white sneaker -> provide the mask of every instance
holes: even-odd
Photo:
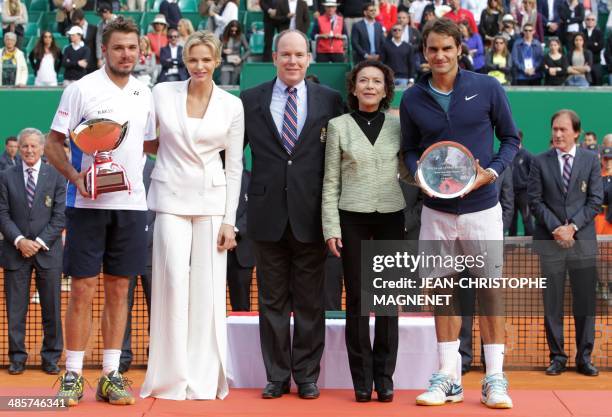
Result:
[[[513,407],[512,401],[508,394],[508,381],[504,373],[499,373],[484,378],[482,382],[482,391],[481,402],[490,408],[499,409],[508,409]]]
[[[416,397],[416,404],[430,406],[443,405],[448,402],[454,403],[463,401],[463,389],[460,385],[455,383],[450,376],[442,373],[434,373],[430,379],[427,391]]]

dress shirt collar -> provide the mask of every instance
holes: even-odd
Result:
[[[568,154],[569,154],[573,157],[571,158],[575,158],[577,148],[575,144],[570,150],[569,152],[563,152],[558,149],[556,149],[557,155],[559,158],[563,158],[563,155]]]
[[[274,86],[275,93],[281,93],[285,95],[287,95],[286,89],[289,87],[281,80],[277,76]],[[305,82],[303,79],[301,82],[294,86],[297,90],[297,96],[300,97],[304,97],[304,93],[306,86]]]
[[[26,161],[22,161],[22,168],[25,175],[27,175],[27,171],[29,168],[33,168],[34,172],[35,173],[39,173],[42,162],[42,161],[40,158],[34,165],[33,167],[28,166],[25,162]]]

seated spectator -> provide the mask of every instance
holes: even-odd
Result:
[[[226,25],[230,22],[234,20],[238,20],[238,6],[239,0],[223,0],[220,9],[218,13],[211,9],[210,14],[210,18],[214,19],[215,27],[214,34],[220,39],[224,31]]]
[[[593,58],[593,65],[591,69],[592,85],[596,85],[598,86],[602,85],[602,77],[601,52],[604,47],[604,37],[602,32],[596,25],[596,16],[588,11],[585,21],[585,27],[583,31],[585,38],[585,48],[591,51]]]
[[[247,0],[247,10],[251,12],[261,12],[262,10],[259,4],[259,1],[261,0]]]
[[[17,38],[17,47],[23,47],[27,45],[21,45],[25,30],[25,26],[28,22],[28,13],[26,5],[22,2],[18,0],[5,0],[2,4],[2,22],[3,34],[11,32],[16,34]]]
[[[511,51],[513,50],[514,42],[519,38],[519,34],[516,31],[516,23],[514,18],[511,14],[506,14],[502,19],[502,30],[500,33],[506,40],[509,50]]]
[[[245,35],[242,32],[240,24],[237,20],[233,20],[226,27],[222,37],[222,51],[221,82],[222,85],[239,85],[239,78],[243,62],[249,57],[250,53],[249,45]]]
[[[152,51],[150,41],[146,36],[140,36],[140,52],[138,60],[133,71],[133,75],[138,79],[150,87],[152,87],[156,78],[156,59],[155,55]]]
[[[412,46],[408,43],[402,40],[403,27],[397,23],[391,30],[392,38],[385,40],[381,49],[381,61],[392,69],[394,73],[394,80],[395,86],[406,87],[413,84],[416,76],[415,72],[414,51]]]
[[[413,48],[419,48],[422,41],[420,33],[415,27],[408,12],[402,11],[398,13],[397,24],[401,25],[402,29],[402,41],[410,44]],[[387,37],[388,39],[392,39],[392,33],[389,33]]]
[[[608,36],[607,38],[606,45],[604,53],[604,55],[607,67],[608,75],[608,83],[611,87],[612,85],[612,36]],[[609,15],[612,16],[612,13]]]
[[[458,64],[461,69],[470,71],[474,71],[474,69],[473,65],[468,46],[464,43],[462,43],[461,48],[461,53],[458,60]]]
[[[363,10],[364,19],[354,24],[352,28],[351,37],[351,41],[353,52],[353,62],[356,64],[364,60],[379,60],[384,37],[384,29],[381,24],[376,19],[376,6],[372,3],[366,3]]]
[[[85,15],[82,9],[76,9],[72,14],[72,21],[73,25],[80,26],[83,32],[83,41],[90,50],[90,58],[88,62],[87,73],[90,73],[97,69],[97,61],[96,56],[94,52],[96,49],[97,27],[88,23],[89,22],[85,19]]]
[[[429,6],[426,6],[423,12],[422,17],[419,24],[419,28],[422,33],[423,29],[427,23],[431,20],[437,19],[433,8],[429,8]]]
[[[0,86],[11,86],[22,87],[27,84],[28,76],[28,69],[24,54],[16,45],[17,41],[17,35],[11,32],[4,33],[4,47],[0,49],[0,74],[1,72]]]
[[[591,68],[593,64],[593,54],[587,49],[585,49],[585,39],[583,33],[575,33],[573,41],[573,45],[568,55],[568,61],[569,65],[567,71],[569,75],[565,83],[566,86],[585,87],[589,87],[591,80]]]
[[[544,30],[543,19],[542,14],[538,12],[536,4],[536,0],[524,0],[523,2],[524,10],[518,14],[518,22],[519,26],[522,30],[526,24],[530,24],[535,28],[534,37],[541,42],[544,42]]]
[[[112,11],[112,7],[110,3],[106,2],[100,2],[98,6],[97,12],[100,17],[100,20],[97,25],[96,42],[96,54],[97,66],[100,67],[103,65],[102,42],[102,37],[104,29],[109,22],[113,21],[117,17]]]
[[[487,7],[482,12],[480,16],[479,27],[479,33],[485,45],[490,47],[493,42],[493,38],[498,35],[502,26],[503,11],[503,7],[500,0],[487,0]]]
[[[128,10],[133,11],[142,11],[142,12],[146,11],[146,0],[127,0],[127,4]]]
[[[57,46],[51,32],[47,31],[43,31],[34,48],[29,55],[29,60],[36,75],[34,83],[35,86],[58,86],[57,75],[61,67],[62,61],[62,55],[60,50]]]
[[[86,0],[52,0],[56,8],[56,13],[57,31],[62,34],[66,34],[67,31],[71,28],[72,24],[72,14],[75,10],[83,8],[86,4]]]
[[[194,32],[194,28],[191,20],[184,18],[179,20],[177,28],[179,35],[178,45],[184,46],[185,43],[188,37]]]
[[[70,44],[66,46],[63,52],[62,65],[65,69],[64,74],[64,81],[63,85],[67,86],[73,82],[78,80],[87,74],[87,68],[88,62],[91,52],[82,40],[83,34],[82,29],[78,26],[73,26],[67,33],[70,39]]]
[[[508,49],[506,40],[501,36],[494,37],[491,49],[487,52],[484,70],[488,75],[494,77],[503,85],[510,85],[512,72],[512,60],[511,55]]]
[[[548,43],[548,52],[544,57],[544,69],[545,73],[544,84],[551,86],[559,86],[564,84],[567,78],[568,61],[566,56],[562,52],[561,43],[558,37],[550,37]]]
[[[177,0],[163,0],[160,4],[159,9],[159,13],[165,16],[167,22],[168,28],[176,29],[178,25],[179,20],[183,17],[179,7]]]
[[[424,10],[427,5],[432,3],[428,0],[415,0],[410,3],[408,14],[409,12],[411,22],[413,23],[413,27],[420,29],[420,23],[422,19]],[[398,9],[398,18],[399,16],[399,12],[403,10]]]
[[[397,22],[398,16],[397,5],[393,4],[388,0],[379,0],[379,12],[377,16],[376,15],[376,20],[381,24],[383,28],[385,33],[389,33],[393,25]]]
[[[458,24],[464,21],[467,21],[470,27],[472,33],[478,33],[478,28],[475,21],[473,14],[469,10],[462,8],[460,0],[448,0],[448,5],[452,10],[442,16],[453,21]]]
[[[523,85],[536,86],[541,84],[543,59],[543,52],[541,43],[534,39],[534,27],[530,24],[525,24],[523,30],[523,37],[516,40],[512,52],[512,59],[514,71],[513,82],[517,85]]]
[[[348,34],[346,25],[343,16],[336,14],[338,4],[334,1],[327,1],[322,3],[325,9],[325,13],[319,16],[315,21],[311,34],[312,39],[316,40],[316,58],[317,62],[344,62],[344,46],[345,39],[348,40]]]
[[[583,4],[578,0],[562,0],[558,10],[560,23],[559,28],[560,34],[560,38],[563,44],[567,49],[571,49],[570,45],[572,44],[574,34],[583,31],[583,23],[585,16],[585,10]]]
[[[163,14],[159,14],[155,16],[152,25],[153,31],[148,33],[147,36],[151,44],[151,48],[157,59],[157,63],[160,63],[160,53],[161,49],[167,45],[168,41],[167,34],[168,24],[164,15]]]
[[[168,45],[162,48],[160,54],[161,71],[158,77],[158,82],[175,81],[183,81],[188,79],[189,75],[183,61],[183,47],[178,44],[178,31],[175,29],[168,29]]]
[[[463,39],[463,42],[467,45],[474,70],[474,71],[479,72],[483,69],[484,65],[484,48],[481,36],[476,32],[472,32],[469,23],[466,21],[464,21],[459,24]]]

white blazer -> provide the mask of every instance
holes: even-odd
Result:
[[[240,99],[214,85],[208,108],[194,135],[189,131],[187,123],[187,81],[158,83],[153,90],[153,94],[159,128],[159,146],[155,167],[151,175],[152,180],[147,199],[149,209],[159,212],[181,215],[224,215],[223,223],[234,225],[239,198],[243,165],[244,113],[242,103]],[[225,172],[219,153],[225,149]]]

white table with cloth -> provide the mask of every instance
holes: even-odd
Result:
[[[394,375],[394,385],[396,389],[426,389],[431,373],[438,369],[438,362],[434,317],[412,316],[400,316],[399,321],[399,343],[396,369]],[[228,334],[228,373],[230,388],[263,388],[267,382],[265,370],[261,354],[258,317],[255,313],[245,315],[231,315],[227,318]],[[345,343],[345,319],[328,319],[326,324],[325,347],[321,363],[321,370],[318,384],[320,388],[353,389]],[[372,340],[374,331],[374,317],[370,321],[370,334]],[[293,329],[293,318],[290,325]]]

